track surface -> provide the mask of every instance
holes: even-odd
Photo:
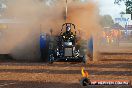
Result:
[[[81,67],[85,67],[85,69],[89,72],[90,76],[90,79],[94,80],[95,79],[102,79],[100,80],[107,79],[120,79],[131,80],[132,82],[132,60],[127,61],[126,59],[125,61],[119,60],[115,61],[109,60],[110,61],[91,62],[90,61],[88,65],[85,65],[81,63],[56,62],[51,65],[44,63],[27,63],[9,62],[0,62],[0,88],[84,88],[80,85],[79,81],[81,78],[81,71],[80,73]],[[120,87],[122,86],[115,87],[111,87],[105,86],[107,87],[97,87],[98,88],[132,88],[130,87]],[[95,87],[93,87],[93,88],[97,88]]]

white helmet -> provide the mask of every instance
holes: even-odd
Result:
[[[66,26],[66,30],[68,33],[71,29],[71,27],[70,26]]]

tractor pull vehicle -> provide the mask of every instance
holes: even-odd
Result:
[[[76,33],[77,35],[77,31],[75,25],[71,23],[66,23],[62,25],[62,28],[60,33],[58,34],[60,35],[55,36],[51,35],[49,41],[48,57],[49,64],[50,63],[52,63],[56,61],[78,61],[86,63],[87,62],[87,58],[85,57],[85,53],[83,51],[81,47],[82,46],[78,44],[79,38],[79,34],[77,37]],[[65,32],[64,30],[65,28]]]

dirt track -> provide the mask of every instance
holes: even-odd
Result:
[[[92,80],[97,79],[116,79],[131,80],[132,82],[132,61],[131,59],[127,60],[112,60],[110,59],[106,61],[94,62],[89,62],[89,64],[88,65],[84,65],[81,63],[79,63],[57,62],[51,65],[44,63],[27,63],[9,62],[0,62],[0,88],[84,88],[80,85],[79,81],[81,78],[81,73],[80,71],[82,66],[83,68],[83,65],[88,72],[89,72],[91,81]],[[107,87],[110,88],[112,87]]]

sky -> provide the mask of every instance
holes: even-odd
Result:
[[[108,14],[112,16],[113,18],[118,17],[121,15],[119,13],[123,11],[125,11],[125,5],[121,4],[123,5],[119,5],[115,4],[114,3],[115,0],[90,0],[92,1],[96,1],[98,3],[100,10],[100,14],[103,15]],[[81,0],[82,2],[86,1],[90,1],[88,0]],[[50,1],[53,1],[51,0],[46,0],[49,1],[47,4],[49,4]],[[2,4],[2,6],[3,6],[3,5]]]
[[[122,2],[121,5],[114,4],[114,1],[116,0],[96,0],[98,3],[100,10],[100,14],[103,15],[107,14],[111,15],[113,19],[116,18],[120,17],[120,12],[123,12],[121,11],[125,12],[125,6]]]
[[[107,14],[112,16],[112,17],[114,21],[114,23],[115,21],[116,23],[115,18],[121,18],[120,12],[123,12],[121,11],[125,12],[126,8],[125,4],[122,2],[121,5],[114,4],[114,1],[116,0],[94,0],[98,2],[99,7],[100,11],[100,15],[107,15]],[[118,21],[118,23],[119,23],[123,26],[127,24],[130,25],[132,25],[131,15],[130,14],[127,14],[123,15],[123,18],[129,19],[128,18],[130,19],[127,21]]]

